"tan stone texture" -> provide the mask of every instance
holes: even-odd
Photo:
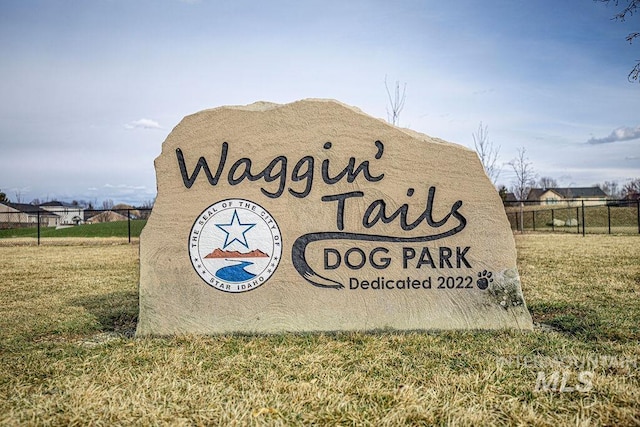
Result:
[[[140,312],[137,336],[191,333],[272,333],[291,331],[466,329],[532,328],[532,321],[525,304],[516,267],[515,242],[499,197],[483,170],[475,152],[461,146],[389,124],[336,101],[312,99],[283,105],[264,103],[207,110],[185,117],[168,136],[155,163],[158,193],[154,209],[140,239]],[[193,223],[206,208],[224,199],[244,199],[261,205],[277,221],[282,237],[282,257],[275,273],[262,285],[248,292],[228,293],[212,287],[199,276],[191,263],[188,247]],[[439,228],[423,221],[410,231],[401,229],[400,218],[363,227],[363,217],[368,207],[377,200],[384,201],[387,217],[407,203],[407,222],[413,222],[424,212],[431,186],[435,188],[432,216],[436,220],[444,219],[461,200],[458,212],[467,223],[455,235],[425,242],[377,242],[342,239],[311,242],[306,249],[305,258],[316,273],[345,286],[339,289],[314,286],[297,272],[292,261],[292,244],[306,233],[339,232],[407,238],[438,234],[462,225],[452,214]],[[286,183],[283,194],[276,198],[267,197],[261,189],[275,193],[280,180],[269,182],[261,179],[229,185],[227,172],[239,158],[249,158],[254,176],[280,155],[287,158]],[[324,269],[324,249],[331,248],[343,253],[357,246],[368,256],[372,248],[383,247],[388,253],[378,252],[373,260],[381,264],[381,257],[391,258],[387,268],[373,268],[368,262],[360,269],[341,266],[334,269]],[[202,169],[190,189],[185,186],[175,151],[181,149],[188,174],[192,174],[200,157],[205,157],[212,174],[217,172],[223,141],[228,144],[227,159],[218,183],[212,186]],[[344,178],[333,184],[322,182],[322,161],[329,160],[329,175],[336,176],[354,157],[356,167],[366,160],[372,176],[385,176],[377,182],[369,182],[361,173],[351,182]],[[295,164],[307,155],[314,158],[313,188],[305,198],[294,197],[289,190],[303,192],[307,180],[293,181]],[[343,231],[337,228],[337,201],[323,201],[321,197],[358,191],[364,195],[345,199]],[[352,279],[371,282],[381,277],[395,289],[351,289]],[[409,281],[431,279],[431,289],[397,289],[398,282],[410,277]],[[435,263],[415,267],[425,246]],[[440,267],[440,247],[451,249],[453,255],[445,261]],[[378,160],[375,141],[382,141],[384,151]],[[469,247],[456,267],[456,251]],[[413,250],[417,254],[403,266],[403,256]],[[351,264],[358,264],[358,252],[353,252]],[[487,289],[479,287],[481,277],[486,277]],[[238,167],[236,179],[245,169]]]

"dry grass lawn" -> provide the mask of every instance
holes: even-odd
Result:
[[[191,337],[132,339],[137,313],[138,247],[115,240],[62,240],[35,247],[14,239],[0,241],[0,425],[392,425],[640,425],[640,236],[517,235],[522,286],[535,322],[543,324],[534,333],[492,332],[401,333],[397,332]],[[560,374],[557,385],[551,382],[553,372]]]

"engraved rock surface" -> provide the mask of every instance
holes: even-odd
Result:
[[[482,329],[512,328],[530,330],[533,326],[523,295],[516,266],[515,243],[499,195],[487,177],[475,153],[467,148],[387,123],[337,101],[310,99],[283,105],[261,102],[245,106],[223,107],[202,111],[184,118],[167,137],[155,162],[158,191],[155,207],[140,238],[140,311],[137,336],[195,333],[274,333],[287,331]]]

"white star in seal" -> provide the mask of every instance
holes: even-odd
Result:
[[[216,224],[217,227],[226,233],[225,242],[223,248],[224,249],[236,241],[243,245],[244,247],[249,248],[246,238],[245,234],[252,228],[257,224],[255,223],[249,223],[245,224],[241,223],[236,210],[235,210],[230,224]]]

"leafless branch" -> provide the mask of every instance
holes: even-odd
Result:
[[[520,200],[520,221],[519,228],[521,232],[523,231],[524,203],[523,202],[535,181],[536,177],[532,164],[526,156],[526,149],[523,147],[518,149],[518,156],[509,163],[512,167],[516,176],[516,178],[514,182],[513,191],[517,199]]]
[[[620,11],[614,15],[612,19],[621,21],[622,23],[627,17],[627,15],[631,16],[636,13],[640,4],[640,0],[624,0],[629,3]],[[621,0],[596,0],[603,3],[613,3],[617,8],[619,5]]]
[[[514,183],[513,191],[518,200],[524,200],[526,197],[531,187],[535,183],[536,175],[532,164],[526,155],[526,149],[523,147],[518,149],[518,153],[515,159],[514,159],[508,163],[512,167],[516,177]]]
[[[607,4],[612,4],[617,7],[624,3],[624,7],[614,15],[612,19],[622,22],[626,20],[628,16],[631,16],[638,12],[638,8],[640,7],[640,0],[595,0],[595,1]],[[632,82],[636,81],[640,82],[640,61],[632,68],[632,69],[628,75],[628,80]],[[630,44],[635,38],[640,37],[640,32],[632,32],[626,36],[626,39]]]
[[[487,175],[494,184],[494,186],[501,172],[501,170],[497,163],[498,156],[500,150],[500,146],[496,147],[488,140],[488,127],[483,125],[481,121],[476,132],[478,133],[471,134],[474,142],[475,149]]]
[[[399,119],[401,111],[403,110],[406,98],[406,82],[403,87],[402,92],[400,90],[400,82],[396,81],[393,93],[393,97],[389,87],[387,80],[387,76],[385,74],[385,87],[387,92],[389,103],[389,107],[387,107],[387,111],[388,121],[394,125],[399,125]]]
[[[631,32],[626,38],[626,40],[630,43],[632,43],[635,38],[640,36],[640,32]]]
[[[632,69],[628,76],[628,80],[631,82],[636,81],[640,81],[640,61],[638,61],[634,67]]]

